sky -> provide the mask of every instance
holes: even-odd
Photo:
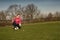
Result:
[[[53,13],[57,11],[60,12],[60,0],[0,0],[0,11],[3,10],[7,10],[8,7],[13,4],[18,4],[19,5],[20,4],[22,6],[27,6],[27,5],[32,3],[38,7],[38,11],[39,9],[41,12],[42,13],[46,13],[44,14],[51,12]]]

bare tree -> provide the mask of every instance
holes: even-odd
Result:
[[[33,19],[34,12],[38,11],[37,10],[37,7],[33,4],[28,4],[25,9],[26,16],[27,15],[29,16],[27,18]]]
[[[14,5],[10,5],[6,11],[6,15],[9,16],[11,16],[11,18],[17,14],[20,14],[21,12],[21,5],[13,4]]]
[[[60,12],[56,12],[55,14],[54,12],[54,19],[56,20],[60,20]]]
[[[51,12],[50,12],[47,17],[48,20],[52,20],[53,15],[52,14]]]
[[[6,17],[3,11],[1,11],[0,14],[0,20],[5,20],[6,18]]]
[[[56,17],[60,17],[60,12],[57,12],[53,15]]]

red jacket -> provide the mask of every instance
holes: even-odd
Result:
[[[17,18],[15,18],[15,20],[16,24],[17,24],[21,23],[22,19],[21,21],[21,17]]]
[[[14,22],[17,24],[18,24],[22,22],[22,21],[21,17],[16,18],[18,17],[16,17],[12,19],[12,22],[16,21]]]

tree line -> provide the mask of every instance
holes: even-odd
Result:
[[[33,22],[46,21],[60,21],[60,12],[58,12],[58,11],[54,13],[54,14],[50,12],[50,14],[49,12],[47,16],[44,16],[44,14],[41,14],[41,13],[37,6],[33,4],[28,4],[27,6],[23,6],[22,8],[22,6],[17,4],[12,4],[14,5],[10,5],[6,10],[0,11],[0,20],[11,20],[13,16],[18,15],[16,14],[20,14],[23,20],[26,21],[32,22],[33,20]]]

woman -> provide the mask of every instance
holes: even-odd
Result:
[[[12,21],[14,28],[14,29],[19,28],[20,29],[21,28],[21,24],[22,20],[19,14],[13,18]]]

